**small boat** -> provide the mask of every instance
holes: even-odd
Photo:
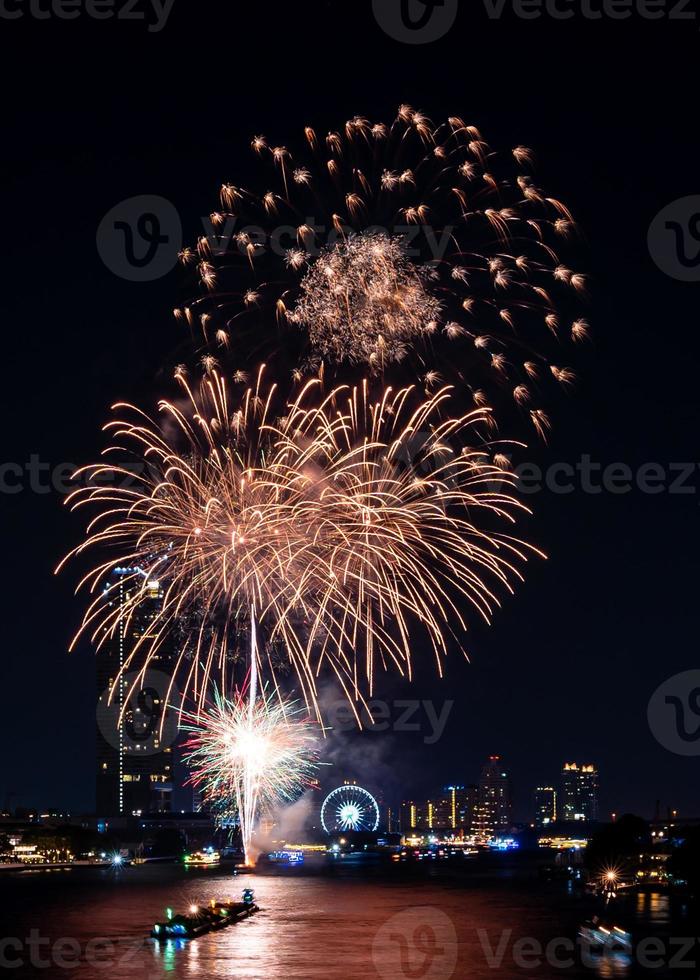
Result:
[[[255,902],[253,890],[248,888],[243,890],[242,901],[236,902],[231,901],[221,902],[212,900],[208,906],[191,906],[187,914],[174,914],[172,909],[166,909],[167,920],[154,925],[150,936],[159,941],[196,938],[214,930],[226,927],[257,912],[259,908]]]
[[[269,853],[263,857],[263,863],[286,866],[300,866],[304,864],[304,853],[300,850],[278,850]]]
[[[220,865],[221,856],[219,852],[212,849],[202,851],[198,851],[190,854],[186,854],[183,859],[184,863],[187,867],[214,867]]]

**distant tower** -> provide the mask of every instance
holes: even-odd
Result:
[[[534,814],[534,822],[536,827],[540,828],[551,824],[557,821],[557,795],[556,790],[552,787],[538,787],[533,794]]]
[[[127,701],[130,686],[120,671],[125,665],[133,640],[145,634],[160,608],[164,596],[160,584],[154,580],[146,580],[147,599],[138,603],[132,619],[120,617],[114,636],[107,640],[96,654],[97,708],[98,714],[96,796],[98,816],[129,816],[135,813],[171,810],[173,782],[173,764],[172,723],[164,728],[161,743],[161,727],[167,691],[152,672],[147,672],[143,681]],[[112,595],[112,604],[123,608],[135,590],[144,588],[143,573],[136,568],[115,568],[107,583]],[[172,648],[166,641],[158,650],[152,664],[152,670],[170,674],[172,667]],[[122,723],[117,722],[123,710]]]
[[[484,840],[488,840],[508,830],[511,824],[511,801],[510,780],[500,756],[495,755],[490,757],[487,763],[482,769],[478,800],[475,810],[473,830],[476,836]]]
[[[567,822],[595,822],[598,818],[598,805],[599,779],[597,767],[591,764],[580,765],[575,763],[565,763],[562,773],[559,818]]]

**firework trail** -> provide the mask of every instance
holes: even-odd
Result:
[[[493,151],[477,128],[454,116],[436,126],[424,114],[404,105],[390,126],[357,116],[324,138],[307,127],[305,145],[297,154],[258,135],[251,143],[264,186],[257,192],[227,183],[221,189],[220,209],[210,216],[210,233],[181,253],[182,263],[192,271],[194,298],[174,312],[179,322],[189,326],[199,350],[225,368],[255,371],[262,360],[276,366],[279,379],[292,368],[297,379],[324,367],[328,380],[356,383],[369,372],[397,385],[418,381],[428,392],[450,382],[467,405],[491,404],[511,424],[524,417],[543,438],[551,422],[543,405],[556,396],[551,388],[568,387],[576,378],[565,361],[590,330],[579,312],[586,279],[559,258],[576,229],[569,208],[537,186],[531,174],[533,154],[521,145],[505,155]]]
[[[282,805],[293,803],[313,782],[318,766],[316,727],[305,718],[303,709],[292,702],[286,702],[264,691],[258,697],[251,683],[249,695],[236,692],[232,699],[225,698],[215,688],[213,704],[198,713],[185,714],[182,729],[192,735],[185,746],[185,759],[192,772],[191,781],[203,790],[208,800],[223,811],[230,812],[231,804],[235,805],[247,864],[252,864],[252,841],[256,825],[260,818]]]
[[[275,674],[274,650],[291,665],[307,701],[319,717],[316,680],[323,670],[332,670],[353,704],[371,693],[376,670],[392,667],[410,678],[418,635],[425,635],[440,673],[451,637],[461,643],[468,626],[467,608],[489,623],[501,591],[510,591],[532,549],[507,532],[525,508],[513,494],[515,478],[507,466],[504,445],[483,442],[490,415],[486,407],[454,415],[452,392],[447,386],[426,397],[412,388],[383,388],[372,398],[368,383],[325,390],[320,380],[308,381],[290,402],[259,374],[254,384],[237,395],[215,369],[196,386],[179,372],[183,400],[161,403],[161,422],[128,405],[116,406],[121,416],[106,426],[114,441],[104,461],[83,471],[86,482],[68,499],[73,508],[94,510],[85,539],[71,555],[99,549],[108,551],[78,585],[93,594],[80,629],[99,649],[121,630],[126,637],[154,578],[161,583],[164,600],[143,634],[133,640],[122,670],[144,672],[173,628],[192,609],[199,624],[191,643],[180,649],[172,683],[179,673],[183,692],[203,701],[215,671],[223,691],[230,689],[229,653],[243,622],[247,622],[246,647],[250,644],[252,605],[269,669]],[[117,605],[104,582],[114,564],[136,569],[127,600]]]

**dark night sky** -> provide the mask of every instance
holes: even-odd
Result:
[[[592,275],[595,346],[584,360],[585,375],[540,461],[577,460],[583,453],[604,464],[697,461],[698,368],[697,285],[677,282],[658,271],[646,248],[647,227],[663,204],[700,190],[700,136],[696,122],[698,30],[692,22],[488,21],[476,3],[463,3],[457,24],[445,41],[413,48],[392,41],[375,25],[369,2],[284,4],[178,0],[165,30],[153,35],[140,23],[17,20],[2,23],[3,128],[2,185],[3,459],[26,465],[33,453],[50,466],[89,461],[103,445],[99,428],[113,399],[143,398],[162,392],[161,358],[176,342],[170,311],[179,299],[177,272],[151,283],[133,284],[116,277],[101,263],[94,241],[99,220],[116,202],[138,194],[161,194],[181,212],[187,241],[198,233],[198,217],[213,209],[220,183],[252,180],[248,138],[259,131],[290,145],[309,121],[323,131],[357,113],[387,119],[404,100],[437,118],[456,113],[478,124],[495,147],[524,143],[537,150],[537,179],[570,205],[587,238],[581,265]],[[665,678],[697,665],[698,493],[645,495],[636,490],[627,495],[538,493],[529,535],[550,554],[498,616],[494,629],[473,632],[470,666],[454,657],[442,685],[428,676],[412,693],[456,703],[444,738],[432,749],[411,735],[368,735],[355,744],[357,773],[369,772],[391,792],[426,793],[442,781],[473,781],[486,754],[500,750],[512,770],[522,819],[533,784],[554,779],[565,758],[594,759],[601,767],[604,811],[628,809],[651,815],[656,799],[698,815],[697,763],[661,749],[649,731],[645,714],[650,695]],[[93,806],[94,681],[91,651],[65,652],[79,617],[70,574],[54,579],[51,569],[80,533],[57,494],[27,490],[4,496],[0,803],[84,808]],[[412,696],[397,685],[384,685],[387,696]]]

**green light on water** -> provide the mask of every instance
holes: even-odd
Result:
[[[172,972],[175,967],[175,961],[176,947],[172,940],[170,940],[166,943],[166,947],[164,951],[164,968],[166,972]]]

